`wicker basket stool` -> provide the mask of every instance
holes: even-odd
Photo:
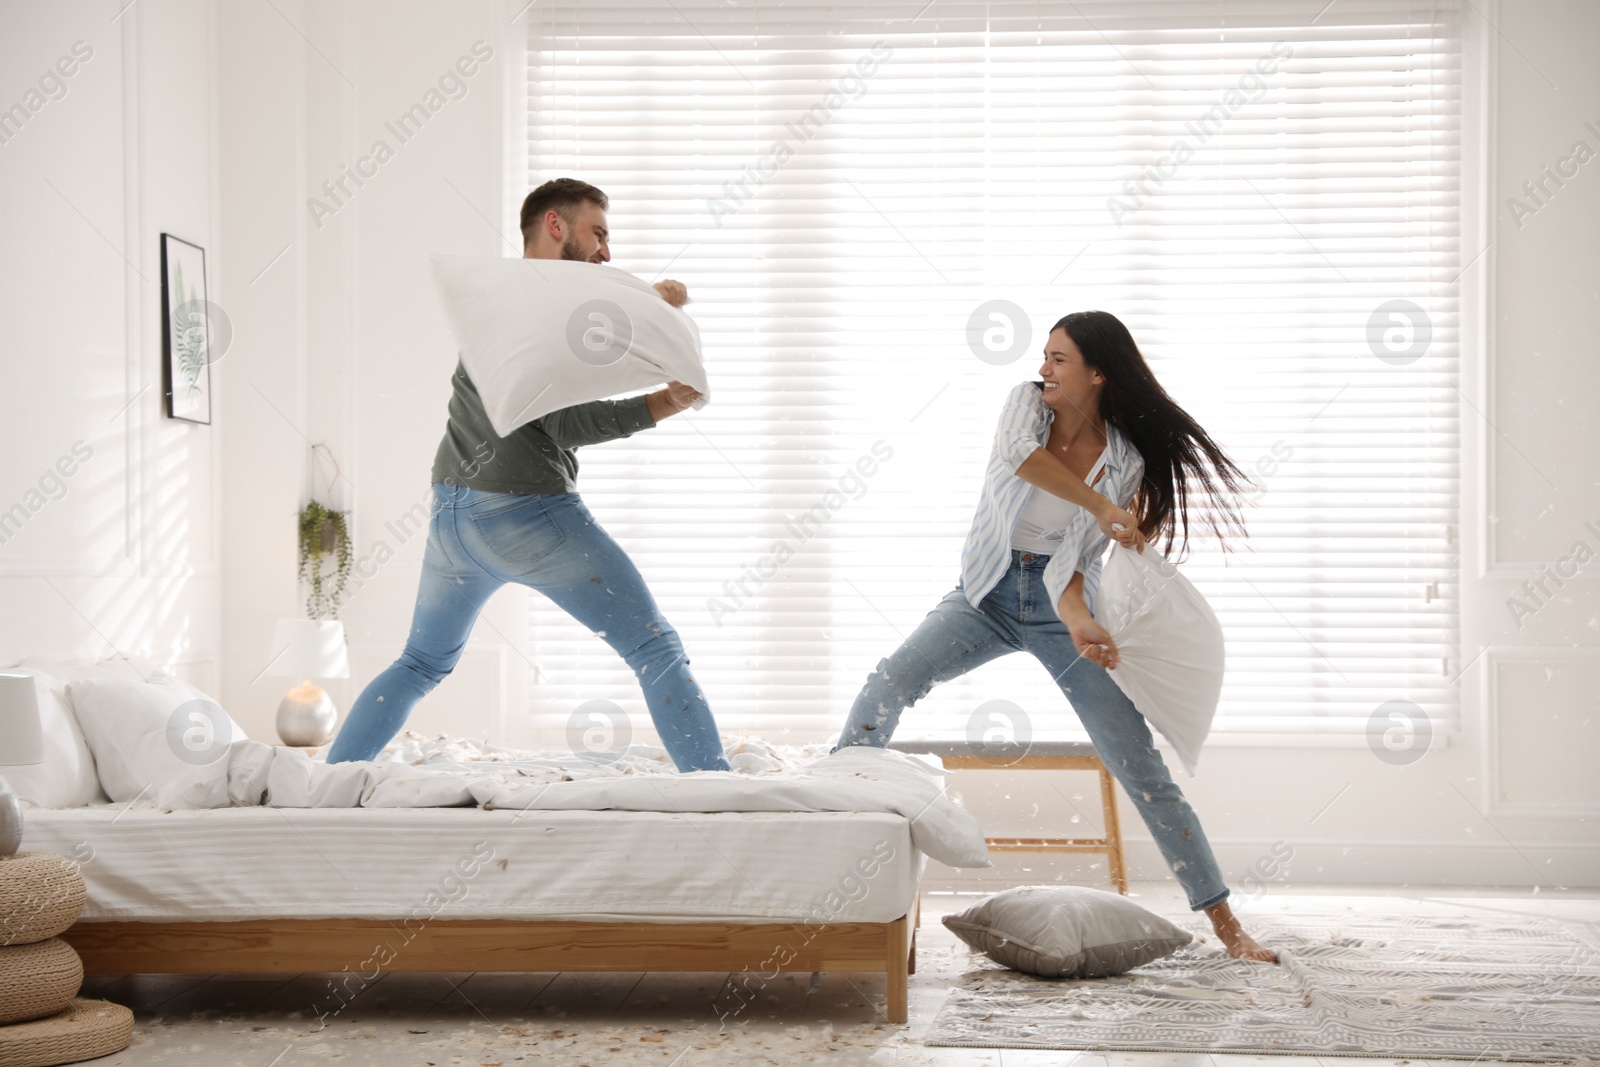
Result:
[[[126,1048],[131,1040],[134,1021],[132,1012],[124,1006],[102,1001],[75,999],[64,1012],[42,1019],[0,1027],[0,1062],[10,1067],[48,1067],[102,1057]]]
[[[56,937],[76,921],[86,901],[86,886],[77,865],[60,856],[42,852],[21,852],[0,861],[0,1063],[10,1067],[46,1067],[101,1057],[126,1048],[132,1037],[133,1014],[123,1006],[75,997],[83,981],[82,962],[70,945]]]
[[[44,852],[20,852],[8,859],[0,860],[0,946],[27,945],[55,937],[67,929],[76,921],[86,901],[86,885],[77,865],[64,857]]]

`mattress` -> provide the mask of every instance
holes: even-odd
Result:
[[[89,891],[83,919],[168,921],[337,918],[528,919],[773,922],[888,922],[911,910],[926,858],[912,847],[907,819],[882,812],[726,812],[710,813],[452,808],[231,808],[171,811],[105,806],[27,812],[23,849],[54,852],[79,861]]]

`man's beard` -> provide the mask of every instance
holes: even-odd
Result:
[[[589,257],[583,255],[575,239],[569,238],[561,247],[561,258],[564,260],[590,262]]]

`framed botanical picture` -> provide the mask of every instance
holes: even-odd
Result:
[[[167,233],[161,235],[161,261],[163,317],[163,383],[168,417],[206,424],[211,422],[210,356],[212,344],[204,249]]]

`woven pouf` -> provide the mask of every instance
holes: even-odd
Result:
[[[0,1063],[10,1067],[49,1067],[60,1064],[75,1063],[108,1055],[126,1048],[131,1041],[134,1019],[132,1012],[124,1006],[102,1001],[74,999],[66,1010],[46,1018],[0,1028]]]
[[[0,948],[0,1024],[36,1019],[61,1012],[73,1001],[83,982],[83,966],[75,951],[64,941],[53,938],[34,944]],[[7,1063],[1,1056],[0,1063]]]
[[[76,863],[50,852],[18,852],[0,863],[0,946],[31,944],[57,936],[74,924],[87,899],[85,881]]]

